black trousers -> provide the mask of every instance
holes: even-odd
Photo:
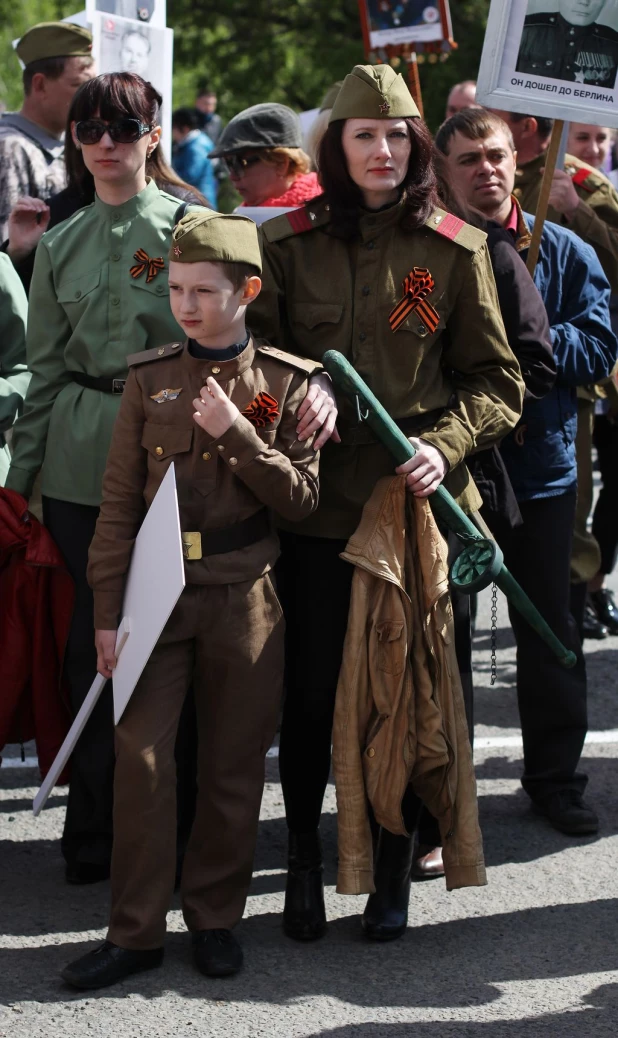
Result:
[[[108,681],[73,752],[67,809],[61,845],[62,854],[68,864],[87,863],[108,866],[111,858],[112,840],[113,779],[115,762],[112,683]],[[96,675],[96,653],[94,645],[94,611],[93,596],[86,579],[88,553],[100,509],[43,496],[43,515],[45,524],[62,554],[75,584],[75,605],[65,655],[65,673],[69,686],[72,715],[78,712]],[[178,801],[178,852],[182,855],[191,829],[195,810],[197,753],[196,724],[192,693],[187,696],[180,722],[176,747],[178,767],[177,797]]]
[[[587,730],[587,683],[585,662],[577,629],[569,608],[571,540],[575,513],[575,494],[569,494],[519,503],[524,524],[500,537],[506,565],[563,643],[577,654],[577,664],[571,671],[562,667],[546,645],[515,609],[509,607],[509,614],[517,645],[517,693],[524,747],[524,773],[521,784],[532,799],[539,798],[559,789],[572,788],[582,792],[588,777],[577,770]]]
[[[286,689],[280,738],[280,773],[288,827],[292,832],[305,833],[317,829],[330,770],[332,729],[336,691],[344,644],[354,566],[338,558],[348,542],[343,540],[309,537],[280,532],[282,553],[277,566],[278,589],[286,620]],[[457,613],[460,626],[459,638],[456,629],[456,646],[462,655],[462,682],[467,668],[468,678],[466,686],[470,703],[465,706],[472,716],[471,690],[471,662],[469,599],[461,595]],[[403,804],[405,821],[409,829],[414,829],[419,811],[419,801],[408,791]],[[425,823],[430,841],[439,842],[439,833],[433,819],[429,815]]]
[[[108,866],[111,858],[112,835],[113,775],[115,762],[112,683],[108,681],[73,752],[67,809],[61,847],[63,855],[68,864],[87,863]],[[86,579],[87,558],[99,511],[97,507],[82,505],[43,496],[43,515],[45,524],[62,554],[75,584],[75,603],[65,656],[65,673],[69,686],[71,707],[74,715],[78,712],[96,675],[96,653],[94,645],[94,617],[93,596]]]
[[[601,488],[593,516],[592,531],[601,549],[601,574],[611,574],[615,566],[618,553],[618,422],[613,422],[604,415],[596,415],[594,423],[594,444],[597,451],[601,480]]]

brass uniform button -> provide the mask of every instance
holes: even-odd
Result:
[[[164,451],[164,448],[160,446],[156,446],[155,453],[159,456],[163,455]]]
[[[372,759],[375,755],[375,748],[371,747],[367,750],[367,756]]]
[[[211,370],[213,374],[217,374],[220,373],[221,370],[219,366],[213,366]]]
[[[217,450],[221,452],[222,452],[225,450],[225,446],[223,445],[217,445]]]
[[[208,452],[204,452],[202,455],[202,457],[204,461],[209,461],[211,458],[211,454]]]
[[[229,462],[230,466],[234,466],[238,463],[236,458],[234,457],[230,457]]]

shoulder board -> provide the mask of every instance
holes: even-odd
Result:
[[[256,348],[256,352],[264,354],[279,361],[308,375],[312,375],[322,370],[322,363],[297,356],[280,350],[270,345],[257,344]]]
[[[329,222],[329,209],[325,206],[305,206],[266,221],[261,225],[261,230],[265,238],[269,241],[274,242],[306,232],[310,231]]]
[[[571,177],[573,183],[590,193],[592,193],[602,187],[606,181],[606,178],[596,170],[587,166],[576,167],[571,164],[565,165],[565,170]]]
[[[485,232],[468,224],[457,217],[437,207],[424,225],[442,236],[451,240],[472,252],[477,252],[488,238]]]
[[[138,352],[127,357],[127,363],[128,367],[134,367],[146,363],[174,355],[180,355],[185,343],[178,341],[172,343],[156,348]]]

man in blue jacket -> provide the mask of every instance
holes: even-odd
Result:
[[[209,136],[198,128],[198,118],[194,109],[184,107],[174,111],[172,117],[172,133],[174,144],[172,154],[172,166],[176,173],[187,183],[202,193],[213,208],[217,209],[217,185],[214,162],[209,157],[214,145]]]
[[[588,777],[577,770],[587,730],[587,691],[585,663],[577,630],[569,611],[570,554],[575,514],[577,479],[575,440],[577,425],[576,386],[595,383],[608,376],[618,355],[618,343],[611,329],[609,314],[610,288],[594,250],[571,231],[551,223],[545,223],[534,281],[546,305],[558,374],[555,386],[542,400],[525,400],[521,420],[500,447],[522,513],[523,525],[500,537],[507,565],[562,641],[577,653],[577,665],[571,670],[563,669],[545,645],[514,609],[509,612],[517,644],[517,690],[524,746],[523,785],[537,811],[559,830],[575,836],[597,832],[598,816],[582,798]],[[525,259],[535,218],[523,213],[512,194],[516,167],[516,154],[510,129],[497,115],[482,109],[465,110],[450,118],[439,130],[435,144],[445,156],[448,175],[467,203],[511,233],[514,246]]]

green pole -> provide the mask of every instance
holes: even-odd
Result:
[[[366,423],[390,452],[398,464],[403,464],[415,455],[415,449],[359,375],[343,355],[332,349],[324,354],[323,363],[334,384],[342,390],[356,405],[360,421]],[[518,583],[503,564],[496,573],[491,575],[487,583],[493,580],[524,618],[549,647],[564,667],[572,668],[577,660],[575,653],[565,647],[557,637]],[[462,510],[447,490],[441,484],[429,498],[432,510],[467,546],[486,540],[471,520]]]

